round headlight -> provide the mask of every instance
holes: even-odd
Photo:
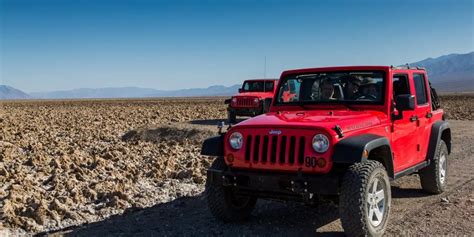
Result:
[[[328,137],[322,134],[317,134],[313,137],[312,142],[312,146],[314,150],[315,151],[319,153],[323,153],[327,151],[329,147],[329,142]]]
[[[229,138],[229,143],[232,148],[238,150],[242,148],[243,142],[243,138],[242,134],[238,132],[235,132],[231,134]]]
[[[259,103],[259,99],[257,98],[255,98],[254,101],[254,103]]]
[[[235,98],[232,98],[232,103],[236,103],[237,102],[237,98],[233,97]]]

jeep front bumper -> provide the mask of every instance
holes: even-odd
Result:
[[[267,198],[287,199],[304,198],[308,196],[319,195],[336,195],[339,191],[339,176],[332,174],[317,175],[315,174],[278,173],[260,172],[244,170],[224,170],[208,169],[207,174],[207,181],[224,186],[233,187],[235,191],[244,194]]]
[[[233,113],[238,116],[255,116],[263,113],[262,108],[261,106],[257,107],[240,107],[242,108],[236,107],[228,107],[228,111]]]

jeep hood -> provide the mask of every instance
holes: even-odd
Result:
[[[232,96],[235,97],[273,97],[273,92],[245,92]]]
[[[318,110],[316,111],[297,111],[275,112],[264,114],[258,116],[244,121],[236,125],[236,128],[255,127],[267,127],[271,128],[278,127],[284,127],[323,129],[334,131],[334,127],[337,125],[341,128],[344,133],[373,126],[380,124],[382,118],[386,117],[386,115],[379,111],[362,111],[336,110]]]

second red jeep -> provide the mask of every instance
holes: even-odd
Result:
[[[255,116],[269,111],[269,110],[274,93],[276,89],[276,79],[253,79],[253,80],[245,80],[237,95],[232,96],[232,98],[225,101],[226,104],[229,104],[228,109],[228,119],[229,123],[236,123],[236,116]]]

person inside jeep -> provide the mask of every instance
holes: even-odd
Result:
[[[340,79],[344,81],[345,81],[344,94],[346,99],[353,100],[357,99],[360,96],[359,89],[362,80],[358,77],[349,75],[348,76],[344,76]]]
[[[262,84],[258,82],[254,82],[252,87],[255,88],[252,90],[258,91],[262,91],[261,85],[259,84]]]
[[[293,87],[287,82],[285,82],[282,87],[283,90],[280,93],[280,97],[283,101],[284,102],[289,102],[293,100],[295,98],[296,94],[296,93]],[[273,91],[273,86],[272,89]]]
[[[321,100],[334,100],[337,98],[334,98],[334,85],[328,80],[323,80],[321,87]]]
[[[307,104],[330,103],[332,104],[341,102],[353,104],[368,104],[381,103],[383,98],[380,96],[383,92],[383,87],[385,75],[383,72],[375,71],[343,71],[339,72],[306,73],[298,75],[290,75],[282,79],[278,94],[277,103],[286,104],[294,104],[303,103]],[[290,84],[293,85],[295,93],[291,100],[284,96],[284,92],[288,90],[287,86]]]
[[[362,83],[359,89],[361,93],[359,97],[356,99],[361,100],[378,100],[379,98],[379,93],[377,83],[377,81],[371,78],[365,78],[362,82]]]
[[[320,98],[320,81],[318,80],[314,80],[311,85],[311,91],[310,98],[306,98],[306,99],[317,100]]]

